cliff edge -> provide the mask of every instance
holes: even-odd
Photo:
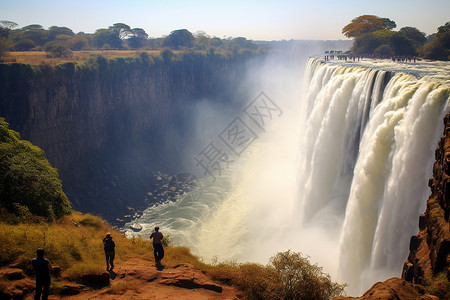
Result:
[[[450,117],[449,113],[444,120],[445,127],[443,135],[439,143],[435,153],[436,159],[433,169],[433,175],[429,181],[429,185],[431,189],[431,194],[427,202],[426,212],[419,217],[419,233],[411,237],[410,244],[410,253],[403,267],[402,277],[407,281],[425,286],[430,292],[446,299],[450,299],[450,228],[449,218],[450,208]]]

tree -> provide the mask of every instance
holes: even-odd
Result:
[[[54,57],[69,57],[73,54],[65,43],[61,41],[55,40],[56,41],[51,41],[45,44],[44,47],[45,52],[49,53]]]
[[[400,29],[399,32],[404,34],[407,38],[413,41],[417,49],[421,47],[425,44],[426,40],[425,33],[421,32],[416,28],[412,27],[404,27]]]
[[[239,47],[237,48],[255,49],[257,46],[255,44],[243,37],[236,37],[238,38],[233,38],[231,41],[231,46],[236,45]]]
[[[389,58],[393,56],[394,55],[394,51],[389,45],[385,44],[382,45],[376,48],[373,52],[377,57],[382,57]]]
[[[148,37],[148,35],[143,28],[135,28],[131,30],[132,36],[127,39],[127,42],[130,47],[135,49],[142,48],[145,44],[146,41]]]
[[[6,39],[4,38],[0,38],[0,62],[4,60],[10,47],[10,45]]]
[[[352,52],[359,55],[371,55],[373,54],[384,57],[391,55],[404,56],[413,56],[417,55],[417,48],[412,40],[408,38],[404,32],[396,32],[385,29],[364,34],[356,39],[352,48]]]
[[[36,47],[36,43],[33,40],[29,39],[23,38],[14,43],[14,45],[13,49],[15,50],[24,51],[28,51]]]
[[[20,135],[16,131],[9,130],[7,121],[0,117],[0,208],[4,208],[12,213],[19,214],[21,213],[16,209],[25,206],[32,214],[46,217],[49,221],[71,213],[71,206],[69,201],[62,189],[62,184],[56,169],[52,168],[43,151],[29,142],[20,139]]]
[[[280,299],[329,299],[332,297],[341,295],[346,285],[332,282],[330,276],[322,271],[324,269],[316,264],[312,265],[309,261],[309,258],[301,253],[291,252],[290,250],[278,253],[270,259],[270,263],[275,269],[278,275],[278,280],[281,287],[280,294]]]
[[[192,47],[193,43],[195,39],[191,32],[190,32],[186,29],[178,29],[180,30],[175,30],[170,33],[170,35],[165,38],[162,45],[173,49],[179,49],[183,47],[187,47],[188,48]]]
[[[122,23],[116,23],[106,29],[102,28],[103,29],[97,29],[94,35],[94,45],[100,48],[110,48],[119,49],[123,48],[122,44],[122,40],[126,38],[132,34],[132,31],[129,25]]]
[[[144,29],[140,28],[133,28],[131,31],[134,36],[144,39],[147,39],[148,38],[148,34],[146,33]]]
[[[386,29],[368,33],[362,35],[356,39],[352,48],[352,53],[359,55],[366,55],[373,54],[374,50],[377,49],[383,45],[390,45],[392,37],[394,33]]]
[[[38,45],[42,46],[47,42],[48,38],[48,33],[49,32],[44,29],[43,29],[42,25],[37,24],[34,24],[23,27],[21,30],[24,38],[29,39],[34,41],[36,45]]]
[[[386,29],[391,30],[395,28],[396,27],[396,23],[393,21],[387,18],[382,18],[385,28]]]
[[[67,44],[71,50],[82,50],[88,47],[89,44],[88,41],[87,37],[83,34],[77,34],[71,39],[67,41]]]
[[[33,24],[25,26],[20,30],[25,31],[40,30],[44,30],[43,26],[39,24]]]
[[[19,25],[18,24],[14,22],[5,20],[1,20],[0,23],[0,61],[4,61],[3,60],[11,46],[11,45],[8,41],[9,34],[12,28],[13,28]]]
[[[342,29],[342,33],[349,38],[357,38],[363,35],[368,33],[373,32],[384,29],[390,30],[396,27],[395,22],[387,18],[381,18],[377,16],[371,15],[363,15],[354,19]]]
[[[1,26],[10,30],[18,26],[18,24],[14,22],[6,20],[1,20],[0,23]]]
[[[434,39],[430,42],[424,45],[423,50],[422,48],[422,53],[425,58],[441,60],[450,60],[450,22],[448,22],[444,25],[439,27]]]
[[[166,48],[160,53],[160,54],[163,59],[163,60],[165,63],[169,63],[173,58],[175,56],[173,52],[170,49]]]
[[[115,48],[117,49],[122,48],[122,41],[118,36],[118,35],[112,33],[109,29],[103,29],[97,29],[95,33],[94,34],[93,41],[95,46],[99,48]]]
[[[393,50],[394,48],[395,55],[400,56],[415,56],[418,54],[414,42],[401,32],[397,32],[392,36],[391,43]]]
[[[59,34],[60,35],[65,35],[71,37],[72,37],[75,35],[73,31],[69,28],[65,27],[51,26],[49,29],[49,40],[51,41],[57,38]]]
[[[129,25],[122,23],[116,23],[111,26],[107,29],[114,35],[117,36],[120,40],[124,40],[126,38],[131,34],[132,34],[132,31]]]
[[[437,35],[439,39],[441,44],[448,49],[450,48],[450,22],[448,22],[444,25],[439,27],[438,30]]]

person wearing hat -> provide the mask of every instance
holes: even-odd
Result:
[[[107,271],[112,270],[113,270],[114,266],[115,250],[115,242],[113,241],[111,236],[110,233],[107,233],[105,238],[103,240],[105,254],[107,267]],[[110,267],[111,265],[111,269]]]
[[[162,244],[163,235],[160,231],[159,233],[159,226],[155,226],[155,231],[150,235],[150,239],[153,239],[153,244],[155,261],[156,265],[160,265],[161,261],[164,257],[164,250]]]
[[[48,259],[44,258],[44,249],[40,248],[37,251],[37,257],[32,259],[32,267],[36,273],[36,293],[34,299],[40,299],[42,293],[42,299],[48,299],[50,283],[51,281],[50,273],[53,269]]]

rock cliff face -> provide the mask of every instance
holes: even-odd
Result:
[[[436,159],[433,170],[433,175],[429,182],[432,192],[427,202],[427,207],[425,213],[419,217],[419,233],[411,237],[410,246],[410,253],[408,259],[404,264],[402,278],[410,282],[423,285],[429,289],[433,293],[442,297],[450,297],[450,226],[449,218],[450,210],[450,113],[444,119],[445,127],[444,133],[439,143],[435,153]]]
[[[20,132],[22,137],[43,149],[52,165],[58,169],[66,193],[76,209],[100,214],[110,219],[122,215],[126,206],[142,207],[145,196],[154,181],[153,171],[158,170],[169,172],[179,163],[179,149],[168,139],[166,130],[169,126],[182,139],[190,121],[185,111],[198,100],[206,98],[225,103],[237,95],[235,88],[245,75],[245,64],[249,57],[229,57],[218,55],[206,55],[189,53],[170,61],[146,56],[135,58],[107,60],[103,56],[93,57],[90,62],[82,66],[70,63],[55,67],[43,66],[36,67],[20,64],[0,64],[0,115],[10,123],[10,128]]]

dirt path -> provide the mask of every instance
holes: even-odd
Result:
[[[234,288],[227,286],[219,285],[213,282],[200,270],[189,264],[181,264],[172,268],[161,268],[157,269],[153,263],[140,259],[130,259],[125,264],[119,262],[114,271],[110,273],[111,276],[110,285],[97,289],[75,284],[72,289],[81,291],[77,295],[60,297],[50,294],[49,299],[143,299],[237,299],[243,298]],[[27,295],[26,299],[33,299],[34,293]]]

